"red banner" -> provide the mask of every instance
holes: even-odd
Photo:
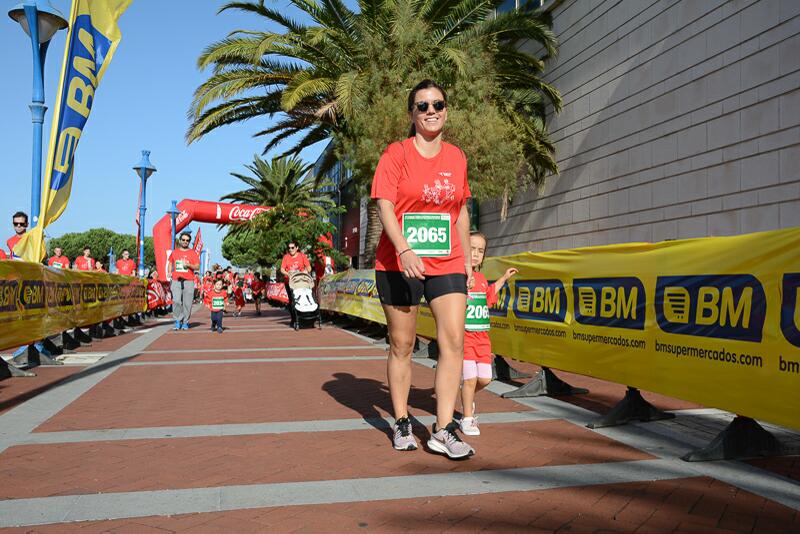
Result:
[[[199,227],[198,229],[194,244],[194,250],[198,255],[199,256],[203,248],[203,243],[201,234],[201,230]]]
[[[269,301],[274,301],[286,304],[288,303],[288,297],[284,283],[276,283],[268,283],[267,286],[266,299]]]

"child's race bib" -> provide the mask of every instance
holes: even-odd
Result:
[[[450,224],[451,218],[449,213],[404,213],[402,219],[402,228],[403,234],[410,248],[420,257],[432,257],[449,256],[451,252],[451,239]]]
[[[220,310],[224,308],[224,297],[213,297],[211,301],[212,306],[212,310],[216,310],[214,311]]]
[[[58,262],[53,262],[52,266],[58,268],[63,268],[63,267],[62,263]]]
[[[469,292],[467,302],[465,326],[466,331],[486,331],[490,330],[490,325],[489,310],[487,302],[487,297],[485,292]]]

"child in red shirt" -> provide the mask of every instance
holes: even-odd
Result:
[[[490,326],[489,319],[489,308],[497,302],[497,288],[502,288],[508,279],[519,271],[515,268],[508,268],[504,275],[490,285],[483,274],[479,271],[485,255],[486,239],[481,232],[471,232],[470,237],[470,255],[474,278],[473,287],[469,289],[467,304],[467,315],[465,323],[463,373],[463,382],[461,391],[463,414],[460,424],[461,430],[465,435],[481,435],[474,412],[475,408],[474,399],[476,392],[486,387],[492,381],[492,356],[490,339],[488,334]]]
[[[257,316],[261,316],[261,300],[265,287],[265,285],[261,278],[261,273],[255,273],[253,279],[251,283],[251,288],[255,306]]]
[[[228,296],[228,292],[224,290],[222,279],[217,279],[214,284],[213,289],[209,292],[207,300],[207,306],[211,312],[211,332],[216,331],[223,334],[223,328],[222,323],[223,319],[223,315],[226,309]]]
[[[239,278],[238,274],[233,274],[232,292],[236,309],[234,313],[234,317],[240,317],[245,303],[245,299],[243,289],[243,281]]]

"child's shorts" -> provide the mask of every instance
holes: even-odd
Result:
[[[485,363],[468,360],[463,360],[463,379],[468,380],[477,378],[492,379],[492,367],[491,363]]]

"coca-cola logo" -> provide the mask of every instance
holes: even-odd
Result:
[[[260,207],[246,207],[234,206],[231,210],[228,218],[232,221],[241,221],[250,220],[259,214],[268,211],[268,208]]]

